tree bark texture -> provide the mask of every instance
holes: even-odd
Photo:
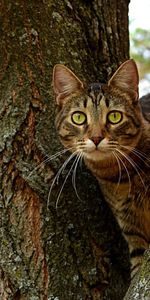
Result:
[[[124,300],[149,300],[150,298],[150,250],[148,249],[145,253],[142,265],[138,273],[132,282],[124,298]]]
[[[90,1],[86,0],[60,1],[44,0],[40,1],[34,0],[0,0],[0,35],[1,39],[0,52],[0,173],[0,299],[5,300],[38,300],[96,300],[101,299],[114,300],[123,299],[129,283],[129,266],[127,246],[111,213],[101,195],[96,181],[83,165],[78,167],[76,178],[76,185],[79,196],[78,198],[72,185],[72,175],[68,176],[71,164],[67,166],[53,186],[50,197],[49,192],[53,179],[66,158],[67,154],[58,157],[52,160],[47,161],[48,157],[62,149],[57,137],[54,124],[55,112],[55,105],[51,86],[52,68],[56,63],[63,63],[73,70],[84,82],[103,81],[107,80],[120,63],[127,59],[129,54],[128,27],[128,0],[96,0]],[[58,202],[58,196],[65,179],[67,179]]]

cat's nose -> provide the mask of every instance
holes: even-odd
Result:
[[[90,139],[94,142],[94,143],[97,147],[98,145],[103,138],[102,136],[95,136]]]

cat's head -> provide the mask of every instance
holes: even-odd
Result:
[[[56,126],[60,138],[63,145],[68,148],[72,148],[71,151],[75,151],[82,152],[85,158],[95,161],[105,160],[109,160],[117,147],[124,147],[123,152],[129,152],[129,147],[135,147],[140,137],[142,117],[138,99],[138,85],[139,81],[137,68],[135,63],[133,60],[129,60],[122,64],[109,81],[108,84],[103,84],[95,83],[86,88],[73,72],[63,65],[59,64],[54,67],[53,76],[53,85],[58,111],[56,118]]]

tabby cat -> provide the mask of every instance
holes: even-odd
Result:
[[[150,192],[149,188],[150,184],[150,124],[142,112],[141,105],[138,96],[138,86],[139,80],[137,68],[134,61],[131,59],[123,63],[117,70],[108,82],[108,84],[93,83],[87,89],[83,84],[76,76],[73,72],[63,65],[59,64],[55,65],[53,72],[53,85],[58,111],[56,118],[56,126],[62,144],[67,148],[72,148],[75,152],[83,155],[85,163],[97,179],[105,198],[112,210],[123,232],[124,236],[128,243],[131,260],[132,276],[135,275],[140,265],[144,251],[149,247],[150,239]]]

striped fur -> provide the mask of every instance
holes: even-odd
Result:
[[[135,64],[133,60],[129,60],[122,64],[107,84],[93,83],[88,88],[84,87],[81,81],[67,68],[61,65],[56,65],[54,69],[53,83],[56,99],[58,106],[58,112],[56,118],[56,126],[60,138],[63,145],[67,148],[73,147],[73,151],[82,153],[86,164],[98,180],[106,200],[110,206],[121,228],[129,246],[132,267],[132,276],[136,273],[141,263],[144,251],[149,247],[150,239],[150,192],[149,188],[150,184],[150,124],[144,113],[144,109],[138,100],[138,72]],[[75,112],[82,112],[86,117],[86,121],[80,125],[74,123],[72,117]],[[118,112],[122,117],[118,123],[112,124],[109,119],[109,114],[113,112]]]

